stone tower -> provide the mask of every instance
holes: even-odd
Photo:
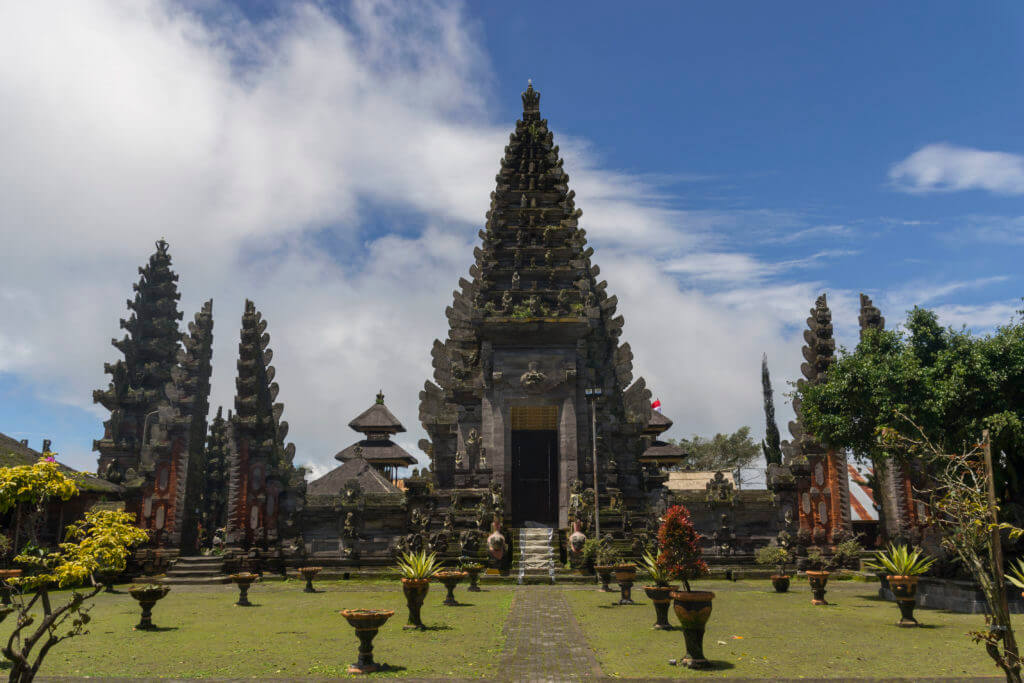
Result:
[[[601,398],[596,401],[598,487],[603,500],[620,493],[627,506],[641,507],[645,494],[637,458],[645,447],[641,435],[650,415],[650,395],[642,378],[633,381],[631,348],[618,342],[624,323],[592,257],[565,170],[546,120],[540,117],[540,94],[530,85],[522,95],[523,113],[505,149],[474,263],[453,294],[447,339],[433,344],[434,382],[427,381],[420,395],[420,419],[430,438],[420,443],[432,460],[432,471],[439,489],[467,492],[499,484],[505,494],[505,519],[515,524],[530,522],[566,527],[570,485],[576,478],[593,487],[591,420],[585,389],[600,389]]]
[[[295,513],[301,508],[304,489],[303,470],[292,467],[295,450],[294,444],[284,442],[288,432],[288,423],[281,420],[284,406],[276,401],[280,386],[274,381],[276,370],[271,364],[273,352],[268,348],[270,337],[266,332],[267,322],[248,299],[242,317],[241,337],[237,367],[235,410],[228,439],[228,494],[226,520],[226,542],[245,546],[273,544],[295,533],[288,527]]]
[[[103,367],[112,379],[107,389],[94,391],[93,398],[112,413],[104,424],[104,437],[94,442],[94,449],[100,452],[98,472],[110,481],[124,485],[127,508],[138,515],[139,526],[151,530],[154,543],[159,546],[181,545],[183,529],[187,526],[185,499],[193,420],[206,404],[209,386],[207,369],[204,381],[201,364],[178,365],[182,358],[189,359],[196,346],[189,347],[183,357],[178,322],[184,316],[178,310],[177,275],[172,271],[167,242],[160,239],[147,265],[139,269],[140,279],[134,286],[135,298],[126,302],[133,315],[119,323],[128,333],[120,340],[111,341],[124,355],[124,359]]]
[[[848,472],[845,454],[825,447],[804,430],[799,398],[794,398],[793,407],[797,419],[789,423],[789,429],[794,441],[781,444],[786,457],[785,464],[789,466],[795,478],[798,529],[811,537],[810,541],[817,545],[835,543],[851,530]],[[827,303],[826,294],[822,294],[816,301],[807,320],[808,329],[804,331],[805,345],[802,350],[805,361],[801,366],[802,379],[797,382],[798,387],[825,381],[827,370],[834,360],[835,342],[833,338],[832,315]]]

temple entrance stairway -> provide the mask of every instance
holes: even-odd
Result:
[[[222,571],[224,563],[223,556],[205,556],[181,557],[168,569],[164,578],[160,583],[181,585],[192,584],[209,584],[226,583],[231,580]]]
[[[555,577],[556,559],[558,555],[557,549],[554,545],[557,541],[552,528],[522,528],[517,530],[516,545],[513,554],[512,574],[516,577],[518,583],[555,583]]]

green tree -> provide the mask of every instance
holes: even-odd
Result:
[[[65,639],[82,634],[90,620],[88,600],[95,596],[103,587],[94,580],[94,574],[101,570],[124,571],[131,547],[148,539],[147,533],[136,526],[134,516],[121,511],[102,510],[87,512],[83,520],[68,526],[66,539],[57,550],[44,556],[20,555],[15,560],[35,569],[26,576],[7,580],[16,590],[14,606],[0,609],[0,621],[15,612],[17,622],[6,643],[0,650],[5,658],[11,662],[9,681],[21,683],[32,682],[49,650]],[[78,493],[74,481],[64,475],[52,459],[29,465],[0,469],[0,510],[9,510],[16,505],[30,502],[39,506],[51,497],[67,499]],[[50,593],[55,588],[75,588],[84,584],[90,587],[86,592],[73,591],[65,603],[53,605]],[[42,614],[35,614],[37,604]]]
[[[945,452],[959,452],[986,428],[991,429],[995,466],[995,484],[1006,516],[1019,522],[1024,519],[1024,322],[1013,322],[986,336],[973,336],[969,331],[942,328],[934,312],[915,307],[908,315],[903,331],[866,330],[859,346],[851,352],[841,348],[823,383],[806,385],[797,390],[805,428],[820,441],[834,448],[851,449],[856,456],[869,459],[880,470],[890,455],[899,461],[909,456],[880,441],[877,435],[886,427],[913,438],[906,425],[917,424],[930,441]],[[896,418],[898,412],[908,419]]]
[[[744,426],[731,434],[718,433],[709,439],[694,434],[690,439],[670,440],[670,442],[685,449],[689,455],[688,463],[696,470],[719,470],[728,471],[749,465],[757,456],[762,447],[750,437],[750,427]]]

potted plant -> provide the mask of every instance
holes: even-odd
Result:
[[[1007,571],[1007,580],[1016,587],[1022,589],[1021,595],[1024,597],[1024,558],[1018,558],[1016,564],[1017,565],[1011,565]]]
[[[710,665],[704,656],[702,647],[705,627],[712,611],[713,591],[692,591],[689,581],[708,574],[708,566],[702,558],[701,542],[702,537],[693,526],[687,509],[679,504],[667,509],[658,532],[659,554],[657,560],[672,578],[682,580],[684,591],[671,591],[675,612],[683,630],[687,654],[681,663],[688,668],[705,668]]]
[[[435,553],[428,553],[423,550],[415,553],[403,553],[397,565],[401,575],[401,579],[409,613],[408,623],[402,629],[413,629],[424,630],[425,628],[421,620],[420,613],[425,597],[429,589],[430,580],[437,572],[442,564],[437,559]]]
[[[791,559],[790,552],[785,548],[778,546],[765,546],[755,551],[755,560],[758,564],[766,566],[776,566],[779,572],[770,576],[771,582],[774,588],[777,593],[783,593],[787,592],[790,584],[791,577],[786,572],[786,565]]]
[[[812,605],[827,605],[828,603],[825,598],[826,588],[830,572],[826,570],[827,562],[820,549],[815,548],[807,552],[806,561],[806,568],[805,573],[808,579],[812,592]]]
[[[891,545],[885,550],[875,552],[875,561],[864,563],[867,567],[888,572],[887,577],[890,588],[896,599],[901,615],[897,625],[903,627],[914,627],[919,625],[913,615],[918,581],[918,577],[928,571],[936,559],[927,556],[919,549],[911,549],[906,545]]]
[[[645,552],[640,561],[641,567],[650,577],[654,582],[654,586],[643,586],[645,593],[652,601],[656,614],[656,621],[653,628],[659,630],[668,630],[672,627],[668,621],[668,608],[671,602],[671,593],[678,590],[678,585],[674,586],[669,583],[673,577],[667,568],[658,562],[657,557],[649,552]]]
[[[599,590],[603,592],[611,592],[609,585],[612,575],[621,559],[621,554],[608,542],[602,541],[597,544],[595,554],[595,564],[594,568],[601,582],[601,587]]]

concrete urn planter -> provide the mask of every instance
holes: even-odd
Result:
[[[372,653],[373,649],[372,642],[380,627],[394,614],[394,610],[345,609],[340,612],[354,629],[360,642],[357,661],[348,667],[348,674],[368,674],[380,670],[381,666],[374,661]]]
[[[915,627],[919,625],[913,614],[916,602],[918,576],[904,576],[888,575],[887,580],[890,588],[895,598],[900,611],[901,617],[895,624],[901,627]]]
[[[421,608],[429,589],[430,579],[412,579],[402,578],[403,592],[405,596],[409,613],[408,622],[402,629],[410,629],[425,630],[425,627],[421,620]]]
[[[704,657],[703,648],[703,640],[706,624],[710,617],[712,610],[712,602],[715,596],[714,592],[704,591],[671,591],[675,613],[680,622],[686,644],[686,655],[682,660],[682,665],[688,668],[699,669],[710,667],[710,662]]]
[[[806,574],[808,578],[812,592],[812,605],[827,605],[828,603],[825,598],[826,586],[830,573],[826,571],[812,571],[808,570]]]
[[[667,585],[661,586],[657,585],[655,586],[644,586],[643,589],[648,598],[652,601],[656,614],[656,621],[652,628],[659,630],[670,630],[672,627],[668,620],[668,608],[672,601],[671,597],[671,593],[679,590],[679,586],[673,586]]]
[[[791,577],[788,575],[770,575],[771,582],[775,591],[779,593],[783,593],[787,592],[790,585]]]

